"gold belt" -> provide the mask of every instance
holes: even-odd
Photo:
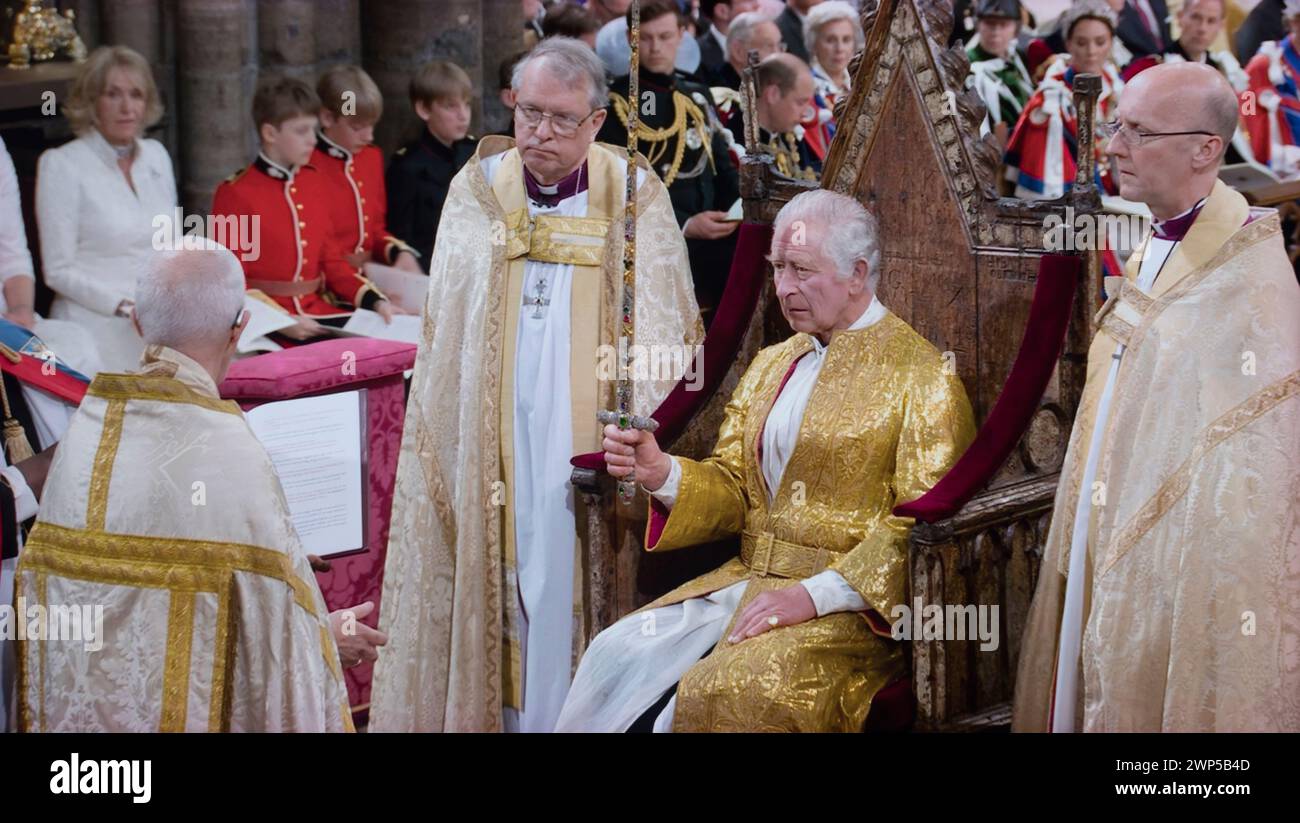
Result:
[[[826,568],[833,552],[776,539],[771,532],[757,533],[745,530],[742,534],[741,547],[741,559],[755,576],[774,576],[788,578],[805,578],[813,576]]]

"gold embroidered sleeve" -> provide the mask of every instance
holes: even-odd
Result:
[[[959,378],[940,371],[936,360],[930,374],[923,375],[909,391],[896,450],[896,465],[893,483],[895,505],[918,498],[936,484],[952,466],[974,438],[975,427],[969,402]],[[871,608],[887,619],[894,607],[906,601],[908,534],[914,520],[888,514],[871,529],[865,539],[831,565],[861,595]]]
[[[719,539],[739,533],[743,527],[748,504],[745,489],[745,458],[743,442],[744,421],[762,375],[761,354],[747,370],[728,403],[713,454],[701,462],[677,456],[682,473],[677,499],[656,541],[646,540],[647,551],[667,551]]]

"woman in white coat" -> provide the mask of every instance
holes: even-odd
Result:
[[[141,136],[162,117],[162,105],[148,64],[139,53],[122,46],[97,48],[84,63],[63,109],[78,138],[41,156],[38,166],[36,208],[45,283],[56,293],[50,316],[75,322],[94,338],[104,370],[126,371],[137,367],[144,346],[129,321],[137,279],[154,249],[157,218],[172,222],[178,198],[170,156],[160,142]]]

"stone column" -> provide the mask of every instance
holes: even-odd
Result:
[[[252,0],[179,0],[176,21],[177,63],[176,80],[177,90],[181,178],[181,204],[187,209],[207,214],[215,188],[221,180],[248,165],[256,151],[256,134],[251,122],[251,103],[257,75],[257,44],[256,3]]]
[[[260,76],[277,75],[289,76],[303,80],[314,87],[316,79],[316,3],[312,0],[257,0],[258,54]]]
[[[497,91],[499,64],[523,49],[524,18],[521,3],[516,0],[482,0],[482,19],[483,23],[482,46],[483,63],[482,74],[483,115],[481,133],[489,133],[504,130],[512,114],[500,101]]]
[[[362,24],[360,6],[360,0],[316,0],[315,20],[316,58],[318,72],[322,72],[336,65],[347,64],[360,65],[362,52],[361,43]]]
[[[471,133],[479,134],[483,121],[482,0],[363,0],[361,6],[364,67],[385,95],[385,115],[376,129],[375,142],[388,154],[417,133],[421,126],[408,100],[409,81],[414,71],[428,61],[436,58],[454,61],[466,71],[475,87]]]

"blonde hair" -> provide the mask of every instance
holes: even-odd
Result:
[[[67,99],[64,104],[64,113],[74,133],[81,137],[95,127],[95,113],[96,101],[105,91],[110,71],[114,68],[122,68],[133,72],[139,77],[145,93],[146,104],[141,133],[158,123],[162,118],[164,110],[153,76],[152,69],[143,56],[128,46],[99,46],[88,56],[70,87]]]
[[[473,94],[472,82],[464,70],[454,63],[444,60],[433,60],[422,67],[411,79],[409,87],[409,96],[412,104],[419,102],[429,105],[439,100],[452,99],[471,101]]]
[[[352,65],[341,65],[330,69],[321,76],[317,84],[316,91],[323,107],[339,117],[355,116],[364,122],[373,123],[379,121],[383,111],[383,95],[371,77],[359,67]],[[344,114],[345,95],[351,93],[352,112]]]

